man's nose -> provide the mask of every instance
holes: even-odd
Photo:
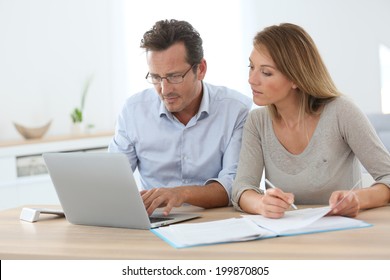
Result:
[[[169,93],[171,90],[172,84],[168,82],[169,81],[165,78],[162,78],[161,82],[160,83],[161,93],[164,94]]]

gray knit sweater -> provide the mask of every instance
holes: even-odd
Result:
[[[280,143],[274,133],[270,116],[266,108],[259,108],[251,111],[244,128],[241,152],[236,178],[233,184],[232,203],[239,210],[237,203],[243,191],[250,189],[260,192],[259,185],[263,170],[268,179],[283,190],[295,194],[295,204],[327,204],[331,193],[336,190],[349,190],[361,177],[361,163],[377,182],[383,183],[390,187],[390,155],[376,134],[374,129],[360,109],[350,100],[345,97],[338,97],[325,106],[315,131],[306,149],[299,155],[290,154]]]

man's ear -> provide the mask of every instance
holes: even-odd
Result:
[[[203,80],[206,74],[207,70],[207,63],[205,59],[203,58],[198,65],[197,72],[198,76],[198,80]]]

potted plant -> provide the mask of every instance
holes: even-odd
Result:
[[[83,112],[85,104],[86,97],[91,83],[92,81],[92,77],[90,77],[90,78],[86,80],[84,87],[81,94],[81,100],[80,107],[78,107],[74,108],[70,115],[71,117],[74,129],[79,131],[80,129],[81,124],[83,121]],[[77,127],[77,129],[74,128]]]

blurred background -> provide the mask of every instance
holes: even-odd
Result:
[[[205,56],[209,65],[206,80],[211,83],[227,85],[251,96],[247,81],[248,59],[252,46],[252,39],[256,32],[269,25],[290,22],[303,26],[315,40],[332,76],[340,90],[345,94],[351,96],[365,113],[390,113],[390,93],[385,81],[389,82],[390,14],[390,2],[385,0],[293,0],[275,0],[271,1],[255,0],[204,0],[192,1],[168,0],[164,1],[102,0],[0,0],[0,140],[23,139],[12,124],[16,122],[29,126],[40,126],[52,119],[52,124],[46,135],[61,135],[69,133],[72,123],[70,116],[71,111],[80,104],[81,94],[86,81],[92,77],[85,104],[84,113],[85,123],[93,125],[96,131],[105,131],[114,129],[116,117],[126,97],[150,85],[146,83],[144,78],[147,71],[144,52],[138,47],[142,36],[157,20],[173,18],[187,20],[199,31],[204,40]]]

